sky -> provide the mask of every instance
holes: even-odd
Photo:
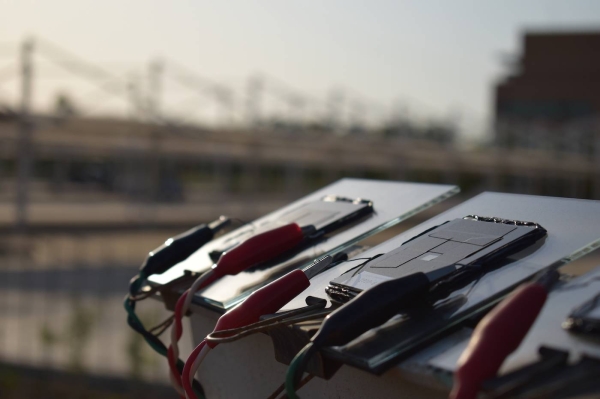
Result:
[[[600,30],[600,1],[519,0],[489,1],[466,0],[396,1],[376,0],[282,1],[120,0],[56,0],[50,1],[0,0],[0,80],[4,65],[14,61],[14,51],[10,48],[30,35],[55,43],[86,60],[120,72],[137,68],[141,75],[149,62],[157,58],[173,60],[203,76],[235,87],[243,87],[247,78],[258,73],[267,74],[307,95],[323,98],[335,87],[369,103],[444,116],[453,115],[468,121],[481,121],[490,118],[493,86],[508,68],[502,62],[520,51],[520,37],[525,30]],[[14,99],[18,81],[0,83],[0,97]],[[36,98],[46,98],[53,78],[49,72],[47,79],[37,85]],[[165,98],[176,96],[171,89]]]

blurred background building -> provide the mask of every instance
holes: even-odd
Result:
[[[600,32],[536,32],[524,34],[523,53],[515,58],[509,76],[496,86],[495,112],[496,116],[496,143],[506,148],[538,148],[553,151],[574,152],[586,157],[593,157],[597,150],[600,104]]]
[[[484,55],[504,67],[500,83],[489,82],[491,124],[464,111],[435,113],[418,101],[382,101],[338,83],[319,95],[303,90],[302,85],[264,72],[242,77],[240,84],[226,84],[163,56],[136,66],[135,73],[97,63],[41,35],[0,45],[0,149],[0,394],[1,398],[55,397],[150,398],[171,396],[165,364],[126,325],[121,303],[129,281],[148,252],[173,234],[223,214],[249,221],[344,176],[460,185],[462,194],[433,210],[439,211],[484,190],[595,199],[600,199],[600,149],[598,115],[600,111],[600,30],[573,31],[550,28],[523,33],[521,48],[499,62],[491,55]],[[167,315],[156,302],[142,305],[139,313],[151,325]],[[426,212],[390,232],[377,235],[367,243],[376,244],[432,215]],[[464,65],[460,73],[470,74],[472,65]]]

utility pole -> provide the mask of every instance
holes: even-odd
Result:
[[[234,123],[234,101],[232,93],[229,89],[221,87],[216,87],[212,90],[217,102],[221,105],[222,111],[222,116],[221,121],[222,127],[227,128],[231,128]]]
[[[129,119],[132,121],[136,121],[140,119],[140,117],[144,117],[144,107],[143,100],[142,96],[140,92],[140,81],[139,76],[135,75],[131,75],[128,80],[127,87],[128,95],[130,104]]]
[[[262,96],[264,88],[264,82],[261,76],[256,75],[249,78],[247,86],[246,107],[246,112],[248,128],[253,129],[259,126],[261,119],[261,108]]]
[[[155,60],[150,63],[148,73],[148,97],[147,118],[148,128],[151,129],[150,137],[151,143],[146,159],[147,170],[149,179],[146,196],[148,200],[154,203],[159,201],[161,194],[161,169],[160,164],[161,144],[163,132],[161,125],[162,118],[161,107],[161,100],[163,84],[164,63],[160,60]],[[175,177],[169,176],[169,180]]]
[[[287,120],[291,125],[295,125],[300,126],[305,122],[304,112],[305,100],[300,96],[295,94],[289,93],[287,96],[287,104],[288,108],[287,113]]]
[[[361,101],[355,98],[351,103],[350,107],[349,124],[350,129],[354,130],[354,133],[361,133],[367,130],[367,126],[366,105]]]
[[[161,115],[160,111],[162,90],[163,86],[162,82],[164,70],[164,63],[160,60],[155,60],[150,63],[148,73],[148,87],[149,91],[148,96],[148,105],[149,115],[151,119],[159,120]]]
[[[18,165],[18,174],[16,204],[16,224],[18,229],[22,232],[26,230],[28,219],[27,211],[28,209],[28,192],[32,169],[32,142],[33,124],[31,115],[33,82],[33,57],[34,43],[33,39],[28,39],[23,42],[20,55],[21,69],[21,94],[20,115],[18,127],[18,143],[17,147]]]
[[[326,125],[333,131],[331,132],[337,133],[341,131],[343,124],[343,117],[345,94],[342,89],[333,89],[329,95],[327,107]]]

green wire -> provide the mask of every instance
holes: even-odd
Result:
[[[289,399],[300,399],[296,392],[296,385],[300,379],[304,371],[305,366],[316,349],[312,342],[304,347],[294,358],[290,364],[286,374],[285,385],[286,393]]]
[[[130,319],[130,323],[133,323],[138,326],[142,329],[145,329],[141,321],[135,312],[134,308],[132,306],[132,301],[130,301],[128,294],[125,298],[124,305],[125,309],[127,312]],[[167,356],[167,352],[165,348],[161,347],[144,335],[145,340],[152,349],[153,349],[159,354],[166,357]],[[135,331],[139,332],[136,328]]]
[[[148,332],[135,312],[135,301],[131,301],[129,294],[125,296],[124,307],[128,316],[128,323],[136,332],[140,333],[151,348],[160,355],[167,358],[167,348],[159,339]],[[130,292],[138,292],[145,278],[144,274],[141,271],[138,276],[132,282],[130,288]],[[196,396],[200,399],[206,399],[202,392],[195,388],[194,389]],[[181,359],[177,359],[177,365],[180,370],[184,368],[184,363]]]

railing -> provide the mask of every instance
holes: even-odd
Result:
[[[65,371],[69,375],[98,375],[166,383],[168,378],[164,361],[144,344],[142,339],[126,325],[122,302],[130,278],[134,275],[146,252],[177,231],[118,228],[86,233],[65,229],[28,229],[26,233],[4,230],[0,234],[0,375],[4,375],[9,364],[24,370]],[[139,305],[139,315],[150,325],[162,321],[168,314],[159,303],[151,300]],[[25,381],[27,376],[23,376],[18,381]]]

